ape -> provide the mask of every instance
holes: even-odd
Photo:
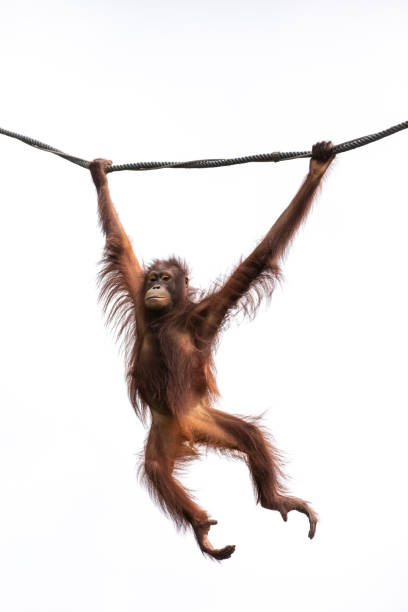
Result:
[[[199,298],[189,284],[187,268],[180,259],[156,260],[145,270],[137,260],[111,200],[105,168],[112,162],[97,158],[89,166],[98,194],[99,218],[106,240],[102,269],[100,273],[101,296],[109,313],[108,320],[117,323],[119,334],[125,334],[127,350],[127,380],[130,399],[137,414],[143,421],[150,411],[151,426],[146,442],[143,478],[152,496],[179,527],[191,525],[202,552],[217,560],[229,558],[236,548],[230,545],[216,550],[209,541],[208,534],[211,525],[217,524],[191,498],[174,475],[175,470],[185,462],[197,456],[197,446],[205,445],[245,459],[250,471],[258,502],[265,508],[278,511],[286,522],[288,512],[295,510],[308,516],[310,539],[315,535],[317,515],[305,501],[288,495],[284,486],[279,454],[253,418],[242,418],[216,410],[212,406],[219,393],[215,381],[212,355],[218,334],[230,314],[239,308],[253,313],[263,295],[270,295],[279,274],[278,261],[310,208],[313,197],[325,172],[334,158],[332,142],[314,144],[308,175],[293,200],[252,253],[239,265],[223,285]]]

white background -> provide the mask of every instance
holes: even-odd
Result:
[[[191,469],[184,479],[219,524],[212,532],[215,545],[237,544],[235,555],[220,565],[202,557],[191,534],[180,535],[150,500],[136,480],[137,457],[146,434],[127,401],[121,355],[105,329],[94,282],[103,242],[97,226],[95,189],[86,170],[1,135],[1,405],[0,606],[6,612],[80,612],[274,610],[281,612],[406,611],[407,509],[406,266],[408,132],[401,133],[338,157],[305,226],[299,233],[284,263],[285,281],[253,323],[232,324],[216,354],[223,410],[244,414],[266,413],[265,421],[287,458],[293,493],[312,501],[321,518],[315,540],[308,541],[306,518],[292,513],[286,525],[277,514],[255,506],[246,466],[210,455]],[[188,1],[40,2],[14,2],[2,7],[1,62],[1,127],[28,135],[86,159],[105,155],[116,163],[147,160],[175,160],[306,149],[322,138],[342,142],[407,120],[407,6],[405,2]],[[204,287],[252,249],[290,200],[307,171],[307,160],[206,170],[169,170],[109,175],[113,196],[138,255],[146,261],[176,253],[191,262],[193,285]]]

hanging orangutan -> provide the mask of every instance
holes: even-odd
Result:
[[[213,351],[220,331],[231,314],[239,309],[253,314],[262,296],[271,294],[279,274],[279,262],[286,248],[309,211],[314,196],[324,174],[334,158],[332,142],[321,142],[313,146],[309,171],[297,194],[257,247],[234,271],[223,285],[199,298],[189,284],[187,266],[179,259],[155,260],[145,269],[139,264],[111,200],[105,168],[112,163],[108,160],[96,159],[89,166],[97,191],[100,223],[106,239],[102,269],[100,273],[101,293],[105,308],[109,310],[108,320],[117,323],[119,334],[125,334],[127,350],[127,378],[130,400],[137,414],[143,421],[150,415],[151,425],[145,448],[145,459],[142,471],[143,478],[154,499],[179,527],[191,526],[201,551],[217,560],[229,559],[236,546],[214,548],[207,537],[210,527],[216,524],[192,499],[174,475],[179,466],[198,455],[198,446],[204,445],[245,459],[254,484],[257,500],[264,508],[278,511],[286,522],[289,511],[295,510],[307,515],[309,523],[309,539],[314,537],[318,516],[304,500],[287,495],[279,454],[254,418],[243,418],[216,410],[213,406],[219,394],[214,376]]]

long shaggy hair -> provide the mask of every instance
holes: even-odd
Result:
[[[161,265],[177,268],[183,280],[189,277],[189,270],[185,261],[175,255],[166,260],[153,259],[143,271],[143,282],[139,283],[139,292],[135,297],[131,296],[121,267],[123,263],[123,244],[113,236],[107,240],[98,279],[100,286],[100,299],[107,314],[107,323],[112,325],[118,339],[123,341],[127,365],[126,376],[130,401],[140,419],[145,423],[148,406],[146,399],[146,388],[148,384],[149,393],[158,403],[165,402],[174,414],[182,414],[189,398],[189,384],[200,367],[204,367],[206,378],[202,385],[207,387],[208,400],[213,401],[219,394],[215,381],[214,353],[220,332],[231,318],[240,312],[249,317],[253,317],[263,298],[270,298],[280,275],[279,266],[274,262],[265,261],[260,257],[258,261],[239,262],[240,279],[231,283],[230,291],[235,295],[235,307],[225,314],[222,325],[218,324],[211,341],[198,342],[193,355],[187,355],[172,338],[172,331],[187,332],[197,323],[190,316],[195,305],[209,298],[215,301],[225,281],[220,278],[207,292],[198,290],[188,285],[184,301],[178,303],[169,311],[149,322],[144,319],[144,280],[150,271]],[[154,370],[148,367],[139,357],[147,329],[153,332],[162,360]]]

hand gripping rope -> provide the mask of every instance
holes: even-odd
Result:
[[[183,162],[140,162],[116,165],[110,165],[105,168],[107,173],[126,170],[135,170],[139,171],[160,169],[165,168],[210,168],[248,163],[253,162],[276,162],[293,159],[311,157],[311,151],[303,151],[301,152],[277,152],[225,159],[209,159],[195,160]],[[382,131],[348,141],[335,146],[333,152],[336,154],[345,152],[371,143],[391,135],[408,128],[408,121],[399,124]],[[55,148],[26,136],[22,135],[0,128],[0,134],[20,140],[25,143],[36,148],[55,154],[73,163],[88,169],[90,162],[81,158],[67,154]]]

